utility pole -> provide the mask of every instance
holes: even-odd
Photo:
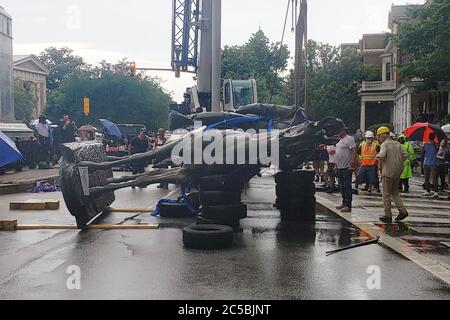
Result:
[[[306,111],[307,108],[307,91],[308,87],[307,82],[308,82],[307,69],[307,48],[308,44],[307,29],[307,0],[301,0],[299,17],[297,21],[296,27],[295,38],[295,61],[294,84],[294,97],[295,105],[299,106],[303,105]],[[302,68],[304,72],[304,101],[301,101],[302,84]]]
[[[222,111],[220,105],[220,91],[221,69],[221,4],[222,0],[212,0],[212,64],[211,79],[212,77],[211,86],[211,112],[218,112]]]

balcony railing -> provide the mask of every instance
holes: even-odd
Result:
[[[369,82],[364,82],[362,83],[361,92],[374,91],[384,91],[395,90],[396,88],[396,82],[394,81],[373,81]]]

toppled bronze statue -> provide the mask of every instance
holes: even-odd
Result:
[[[107,158],[102,144],[90,142],[65,144],[63,147],[60,173],[64,199],[71,214],[76,218],[77,226],[81,229],[114,202],[114,190],[136,186],[146,186],[158,183],[172,183],[177,184],[198,182],[201,177],[224,174],[235,176],[243,185],[259,173],[261,168],[272,164],[261,158],[259,150],[255,151],[254,146],[271,146],[266,158],[273,160],[274,153],[281,169],[287,171],[297,168],[300,164],[309,160],[314,153],[316,144],[335,144],[336,142],[332,137],[342,130],[344,125],[341,120],[329,117],[318,122],[308,120],[300,124],[289,126],[285,129],[269,131],[261,133],[239,131],[226,129],[216,130],[210,134],[207,126],[191,131],[184,137],[149,152],[121,158]],[[166,169],[158,169],[138,175],[116,178],[112,174],[112,167],[127,164],[141,159],[157,164],[168,159],[180,163],[178,167]],[[205,135],[215,136],[213,140],[234,141],[233,143],[218,144],[211,154],[216,159],[212,162],[202,156],[196,157],[194,152],[187,154],[186,149],[191,151],[200,146],[200,154],[211,148],[212,142]],[[248,106],[247,110],[274,111],[271,116],[277,116],[276,107]],[[284,118],[293,112],[282,107],[281,111]],[[229,112],[214,115],[218,119],[229,116]],[[208,114],[203,117],[213,117]],[[233,162],[226,161],[233,158]],[[275,152],[272,146],[276,146]]]

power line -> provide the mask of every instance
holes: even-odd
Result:
[[[281,40],[280,43],[280,53],[282,52],[284,39],[285,35],[286,28],[289,14],[290,4],[291,0],[289,0],[287,2],[287,6],[284,23]],[[275,83],[276,79],[274,79],[272,83],[270,99],[270,103],[272,103],[273,96],[275,87]],[[278,69],[276,69],[275,72],[275,76],[277,75]],[[293,1],[295,0],[292,0]]]

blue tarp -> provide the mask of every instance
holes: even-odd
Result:
[[[17,148],[16,144],[8,137],[2,132],[0,130],[0,167],[4,166],[11,163],[21,160],[23,160],[23,156]]]

